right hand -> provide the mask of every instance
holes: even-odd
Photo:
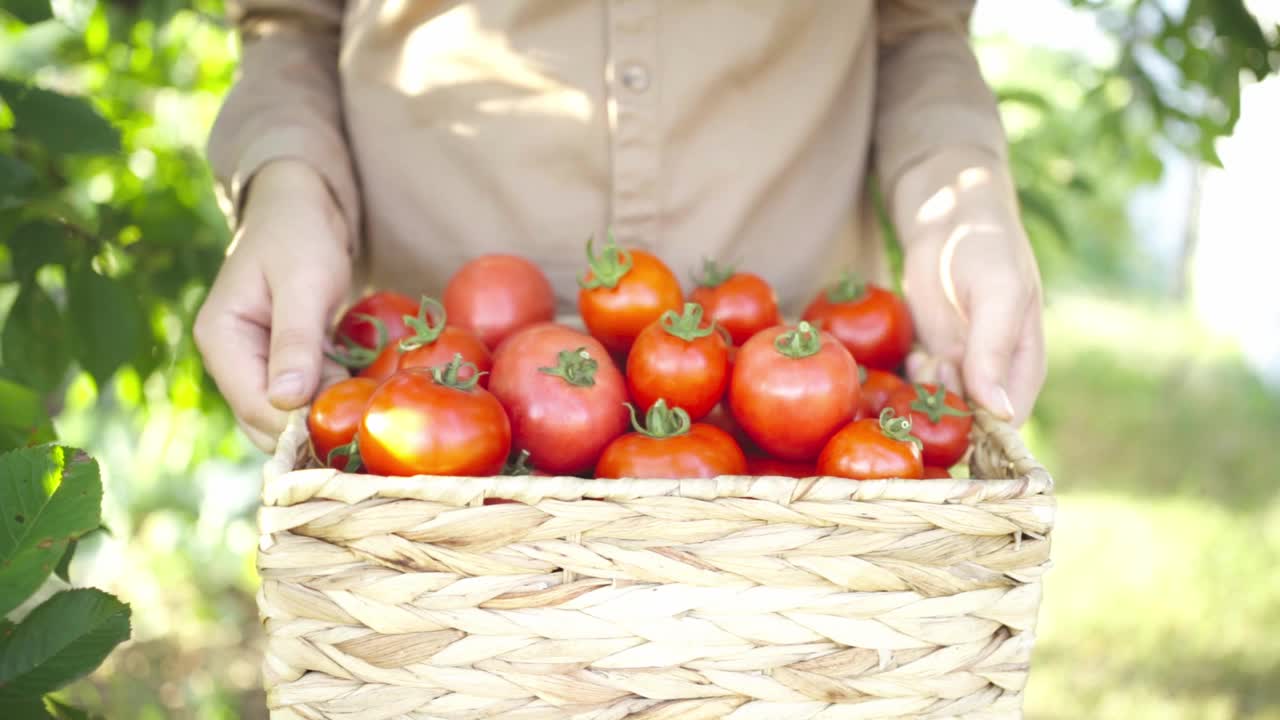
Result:
[[[323,356],[329,322],[350,288],[351,268],[347,227],[321,176],[300,161],[276,160],[262,167],[254,177],[244,209],[243,221],[228,251],[227,257],[194,323],[194,339],[207,368],[249,439],[262,450],[270,453],[286,423],[287,412],[309,402],[317,389],[347,375],[347,371]]]

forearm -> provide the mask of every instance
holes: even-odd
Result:
[[[228,199],[234,222],[240,224],[251,183],[263,168],[280,160],[307,165],[323,182],[342,215],[347,231],[344,237],[354,237],[359,226],[360,201],[345,134],[337,61],[342,3],[338,0],[252,0],[233,7],[232,16],[242,34],[243,52],[240,76],[220,111],[208,141],[208,158],[220,188]]]
[[[1006,162],[1007,145],[995,97],[985,81],[969,43],[968,23],[973,3],[959,0],[881,0],[879,7],[879,39],[875,145],[875,168],[892,218],[905,245],[963,224],[988,223],[1006,224],[1016,216],[1013,187]]]

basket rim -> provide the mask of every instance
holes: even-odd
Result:
[[[326,468],[294,470],[298,458],[307,451],[306,407],[291,412],[274,452],[263,468],[262,504],[269,506],[291,506],[314,500],[333,500],[350,504],[375,498],[427,500],[460,506],[480,505],[485,498],[505,498],[532,505],[546,501],[606,500],[616,502],[668,496],[712,500],[726,498],[770,501],[786,505],[806,501],[906,501],[968,504],[1052,494],[1054,482],[1049,472],[1031,455],[1015,428],[982,409],[975,410],[975,433],[988,436],[1013,475],[1008,479],[959,478],[916,480],[895,479],[863,481],[823,476],[801,479],[772,476],[729,476],[689,479],[595,479],[531,476],[461,477],[432,476],[390,477],[344,472]],[[488,510],[498,510],[504,506],[490,506]]]

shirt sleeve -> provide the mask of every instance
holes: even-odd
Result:
[[[359,237],[360,199],[344,129],[338,70],[338,53],[344,0],[232,0],[227,11],[243,42],[240,75],[219,111],[208,142],[207,153],[217,185],[230,207],[233,222],[238,225],[247,189],[256,171],[272,160],[290,158],[309,164],[324,179],[342,214],[352,239]]]
[[[876,170],[887,195],[892,199],[899,179],[908,169],[942,151],[962,147],[990,153],[994,161],[1007,161],[1007,143],[994,95],[983,78],[969,42],[968,26],[974,0],[880,0],[878,10],[878,69],[873,156]]]

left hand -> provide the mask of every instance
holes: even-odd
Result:
[[[957,230],[953,241],[922,244],[911,249],[906,258],[905,277],[908,298],[919,339],[937,366],[931,371],[928,356],[916,352],[908,360],[908,370],[914,379],[927,379],[930,374],[994,414],[1019,426],[1027,419],[1046,376],[1045,353],[1041,314],[1041,292],[1037,267],[1026,240],[1020,232],[990,227]]]
[[[942,177],[953,178],[910,213],[915,222],[904,234],[905,257],[904,286],[923,351],[908,357],[907,372],[917,381],[938,380],[1001,418],[1020,426],[1029,416],[1046,375],[1046,360],[1041,308],[1042,294],[1037,263],[1018,217],[1007,176],[996,175],[994,170],[970,165],[958,174],[948,173]]]

